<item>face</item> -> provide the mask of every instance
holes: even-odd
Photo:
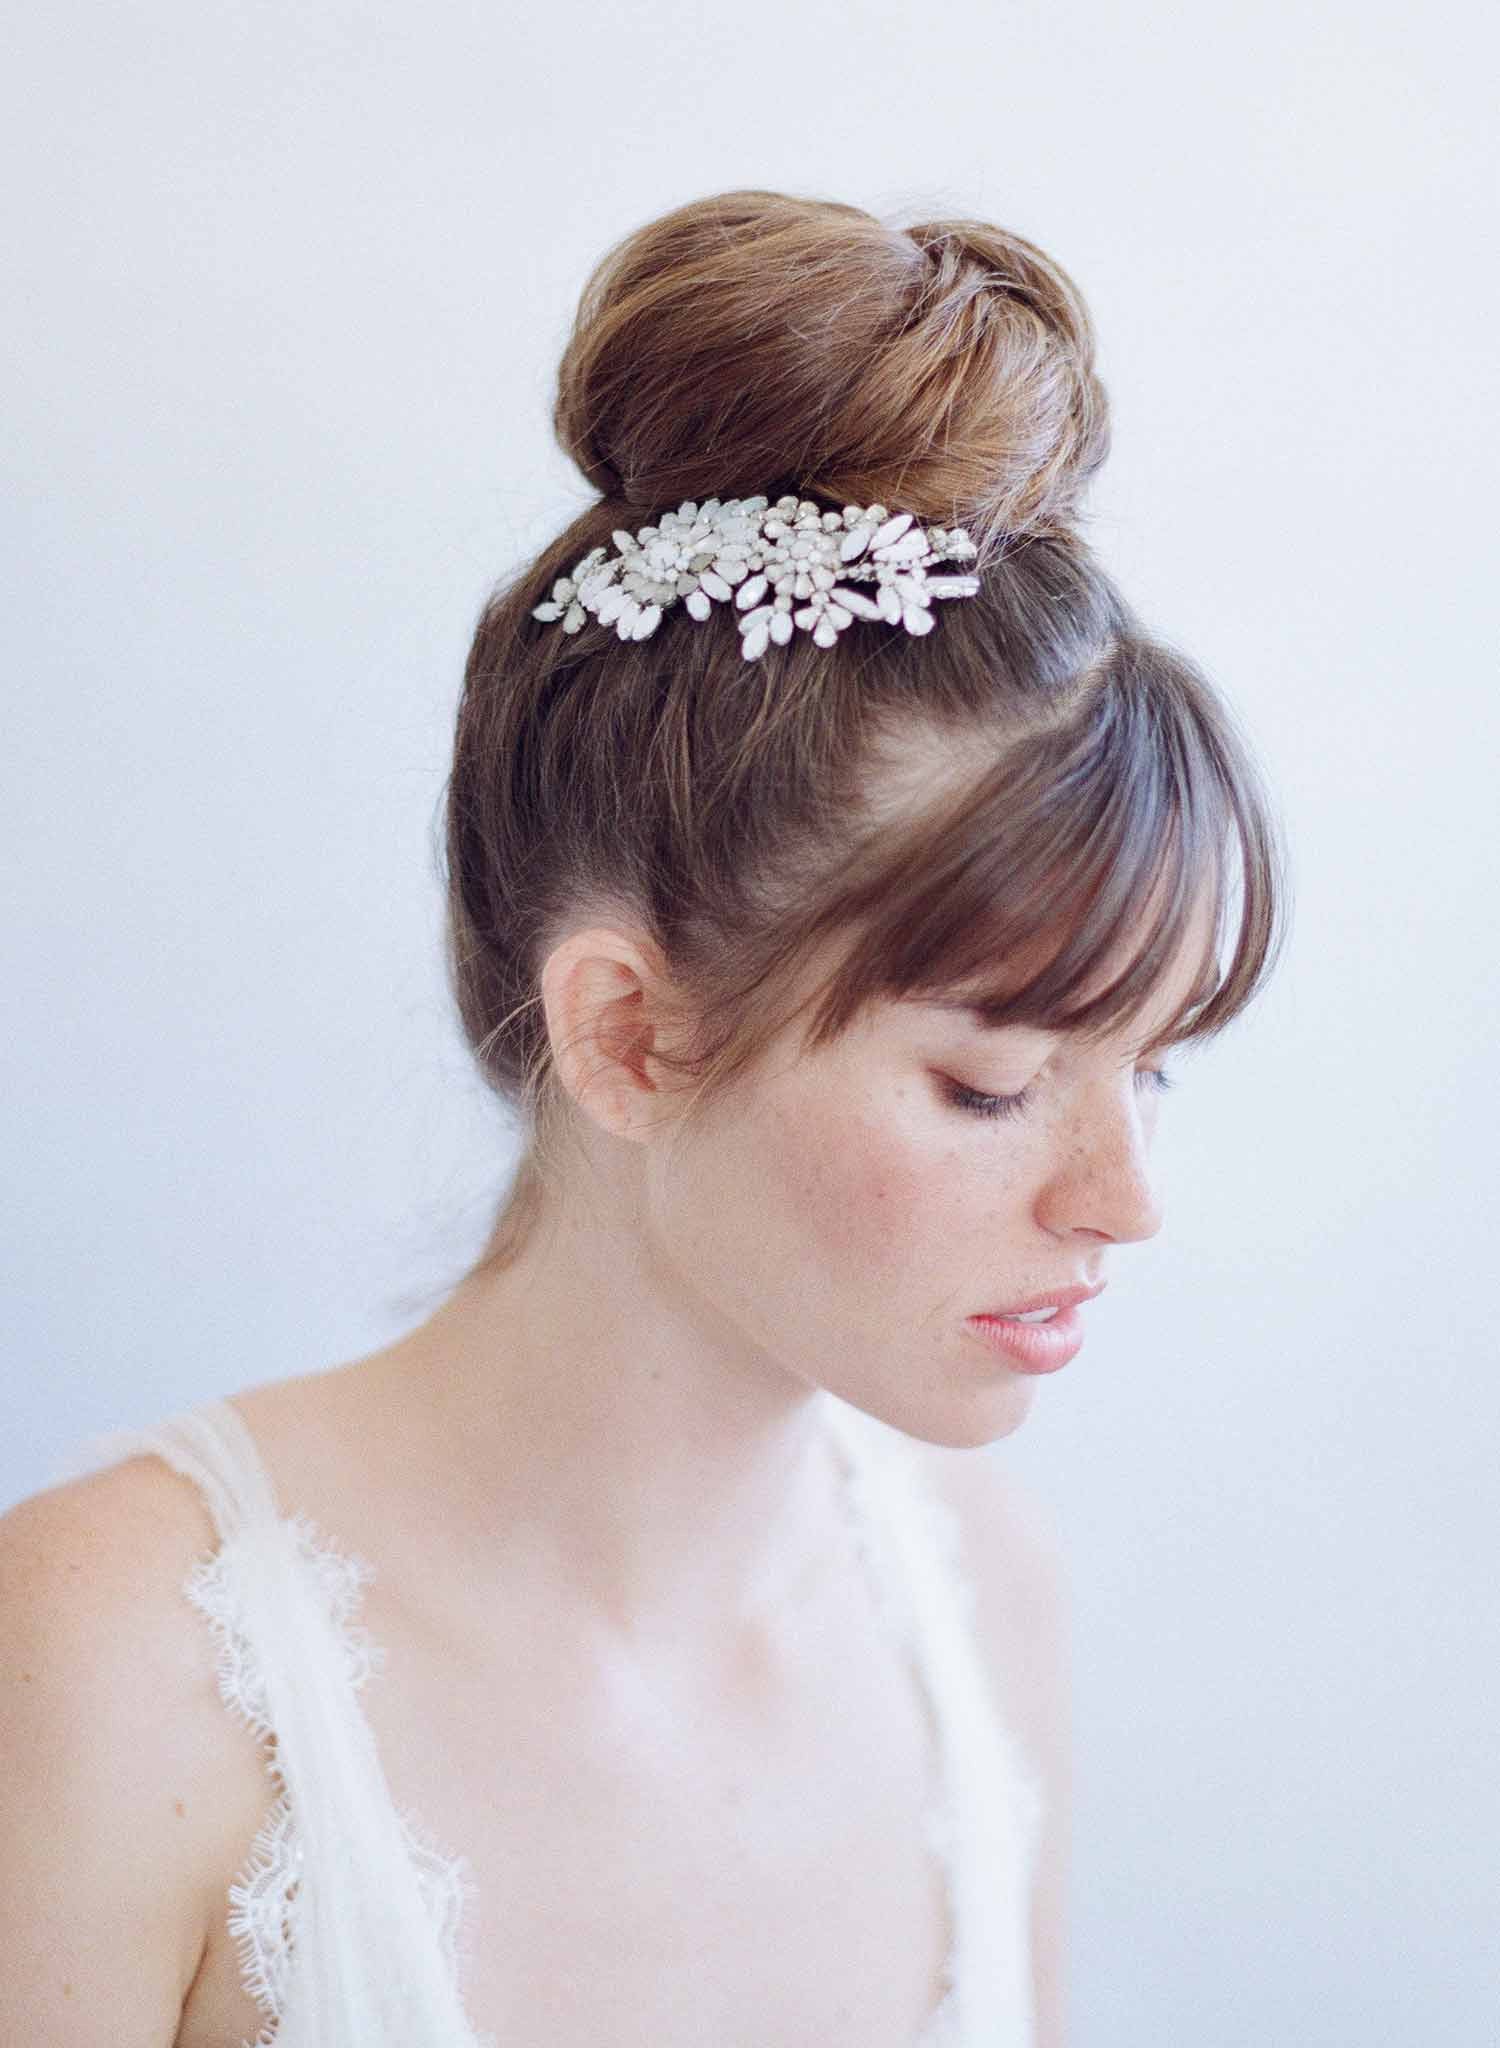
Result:
[[[1061,1289],[1096,1285],[1111,1272],[1113,1247],[1152,1237],[1163,1219],[1147,1162],[1169,1056],[1142,1051],[1195,987],[1211,943],[1205,903],[1177,958],[1139,1014],[1097,1043],[1026,1027],[986,1028],[961,1007],[914,1001],[884,1004],[823,1050],[768,1059],[749,1088],[713,1110],[651,1177],[657,1242],[723,1342],[739,1342],[804,1384],[821,1386],[912,1436],[951,1446],[975,1446],[1008,1434],[1025,1418],[1039,1381],[1011,1348],[1069,1352],[1067,1326],[1087,1327],[1088,1307],[1073,1311],[1053,1333],[987,1339],[970,1319],[988,1310],[1048,1301]]]

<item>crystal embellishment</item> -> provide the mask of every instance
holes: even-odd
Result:
[[[665,612],[679,602],[700,623],[720,604],[735,609],[744,658],[756,660],[772,641],[784,646],[799,627],[826,649],[856,618],[885,621],[917,636],[932,630],[934,601],[976,594],[980,582],[975,574],[930,574],[932,564],[972,559],[978,551],[964,528],[921,527],[910,512],[891,513],[885,505],[847,506],[839,513],[789,495],[772,505],[761,495],[742,499],[687,501],[634,532],[614,530],[614,554],[598,545],[553,585],[550,599],[533,607],[532,617],[575,634],[591,615],[602,624],[614,624],[619,639],[643,640],[654,633]]]

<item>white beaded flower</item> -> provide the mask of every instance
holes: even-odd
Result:
[[[913,635],[932,629],[932,600],[972,595],[980,587],[976,575],[931,575],[932,563],[973,558],[977,550],[964,529],[922,528],[910,513],[892,514],[882,505],[844,507],[842,514],[787,495],[770,508],[764,495],[730,500],[688,501],[635,532],[614,531],[615,554],[598,545],[552,587],[550,599],[534,607],[532,616],[576,633],[591,613],[602,624],[613,623],[620,639],[644,639],[654,632],[665,610],[680,601],[697,621],[707,620],[715,602],[735,604],[745,659],[757,659],[771,641],[785,645],[796,627],[809,632],[817,644],[829,648],[856,617],[902,625]],[[875,586],[872,595],[851,586],[856,582]]]

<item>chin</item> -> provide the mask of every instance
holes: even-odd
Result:
[[[1015,1401],[1005,1404],[1003,1414],[998,1405],[983,1412],[978,1406],[949,1427],[910,1432],[936,1447],[960,1450],[976,1450],[1000,1441],[1017,1432],[1023,1425],[1030,1411],[1032,1398],[1031,1391],[1023,1388]]]
[[[832,1389],[839,1398],[906,1437],[936,1448],[973,1451],[1002,1440],[1020,1429],[1030,1413],[1036,1391],[1030,1379],[1008,1374],[1004,1383],[924,1388],[915,1398],[907,1388],[895,1395],[867,1388],[848,1392]]]

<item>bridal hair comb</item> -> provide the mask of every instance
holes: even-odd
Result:
[[[632,533],[616,528],[613,555],[598,545],[553,585],[550,599],[533,607],[532,617],[577,633],[591,614],[602,624],[614,623],[620,639],[642,640],[654,633],[665,611],[680,601],[696,621],[708,620],[715,603],[734,603],[745,660],[757,659],[772,640],[784,646],[798,627],[826,649],[857,618],[900,624],[912,635],[926,634],[934,623],[932,600],[974,595],[980,584],[976,574],[930,575],[931,564],[973,558],[977,548],[963,528],[922,527],[911,513],[892,513],[882,504],[828,511],[809,500],[784,495],[772,507],[764,495],[739,499],[686,502]],[[850,584],[874,585],[869,595]]]

